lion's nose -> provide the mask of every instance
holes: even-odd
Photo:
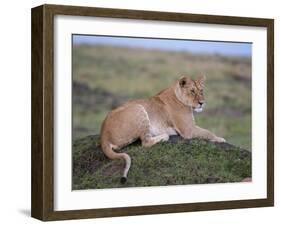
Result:
[[[199,105],[201,106],[205,103],[203,101],[199,101]]]

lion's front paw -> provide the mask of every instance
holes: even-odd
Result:
[[[223,138],[221,137],[217,137],[215,138],[211,141],[222,143],[222,142],[226,142],[227,141]]]

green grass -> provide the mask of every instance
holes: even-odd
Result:
[[[234,182],[238,182],[247,177],[251,177],[251,153],[243,149],[224,143],[225,144],[212,143],[208,141],[196,139],[188,140],[184,140],[176,136],[171,138],[168,142],[159,143],[149,148],[141,147],[138,142],[127,147],[122,150],[130,155],[132,160],[132,164],[128,176],[128,180],[126,184],[120,184],[120,179],[124,165],[121,160],[108,160],[101,150],[99,143],[99,136],[89,136],[76,140],[73,144],[73,189],[92,189],[105,188],[126,187],[155,186],[187,184],[221,183]]]

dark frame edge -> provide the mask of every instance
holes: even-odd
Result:
[[[109,18],[135,19],[148,20],[180,22],[203,23],[219,24],[230,25],[253,26],[266,27],[272,19],[264,18],[245,17],[233,16],[212,15],[208,14],[201,14],[170,12],[156,11],[125,9],[112,8],[92,7],[81,6],[65,5],[47,4],[42,5],[54,14],[62,15],[85,16],[110,17]]]
[[[89,219],[90,218],[102,218],[113,217],[132,216],[145,215],[164,214],[172,213],[191,212],[207,211],[220,210],[231,209],[246,208],[250,208],[269,207],[273,205],[269,199],[254,199],[252,200],[223,201],[215,202],[194,203],[182,204],[174,204],[151,206],[145,206],[129,207],[115,208],[93,209],[74,210],[60,211],[55,211],[51,212],[45,220],[47,221],[62,220]]]
[[[53,37],[52,24],[52,14],[48,13],[45,4],[31,9],[31,16],[31,84],[32,88],[31,95],[31,111],[32,115],[31,126],[32,130],[31,137],[31,175],[31,216],[45,222],[53,211],[53,75],[53,54],[52,56],[53,50],[47,47],[52,46]],[[51,28],[51,32],[47,30]]]
[[[32,130],[31,139],[31,175],[31,216],[38,219],[42,220],[44,215],[43,204],[44,200],[43,165],[43,97],[43,6],[39,6],[32,9],[31,14],[31,60],[32,64],[31,73],[32,78],[31,79],[32,84],[31,97],[31,109],[32,119],[31,126]]]
[[[267,198],[272,206],[274,206],[274,19],[269,19],[267,25]]]

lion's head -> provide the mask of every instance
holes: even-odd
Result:
[[[201,76],[201,77],[195,80],[192,79],[187,77],[182,77],[177,81],[176,88],[176,95],[179,100],[185,105],[191,107],[194,111],[199,112],[201,112],[205,103],[204,94],[204,90],[205,76]]]

